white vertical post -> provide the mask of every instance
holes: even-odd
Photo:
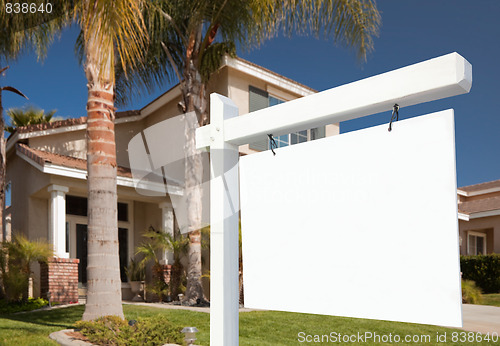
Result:
[[[62,258],[69,258],[69,253],[66,252],[66,217],[65,194],[69,191],[68,187],[56,185],[50,185],[47,190],[52,194],[49,201],[49,241],[53,247],[55,256]]]
[[[161,231],[169,234],[173,236],[174,228],[174,221],[173,208],[171,204],[167,202],[163,202],[158,205],[162,210],[162,216]],[[162,254],[162,258],[159,262],[164,265],[167,264],[173,264],[174,260],[172,251],[164,250]]]
[[[210,112],[212,129],[210,139],[210,168],[211,172],[210,191],[211,255],[210,253],[211,271],[210,345],[231,346],[238,345],[239,339],[239,319],[238,274],[238,228],[239,208],[238,185],[238,146],[224,142],[224,120],[238,116],[238,108],[231,100],[221,95],[211,94],[210,99],[211,105]]]

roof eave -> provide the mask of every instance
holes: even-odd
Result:
[[[495,209],[491,210],[472,213],[469,214],[469,219],[476,219],[480,218],[496,216],[500,216],[500,209]]]
[[[16,153],[19,157],[43,173],[46,174],[61,176],[82,180],[87,180],[87,171],[82,169],[69,167],[55,164],[45,161],[42,158],[39,162],[29,157],[23,152],[17,150]],[[162,184],[151,182],[144,183],[141,183],[141,189],[158,192],[165,192],[165,186]],[[117,186],[136,188],[136,185],[132,177],[126,177],[118,175],[117,178]],[[167,184],[167,193],[171,195],[182,195],[183,193],[181,188]]]

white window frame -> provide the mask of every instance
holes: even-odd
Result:
[[[291,143],[291,137],[292,133],[290,133],[285,135],[279,136],[277,136],[274,138],[278,145],[278,148],[280,148],[279,143],[279,137],[286,136],[288,137],[287,146],[293,145],[295,145]],[[279,101],[283,102],[287,102],[287,100],[285,100],[272,94],[268,93],[268,99],[270,103],[271,98],[273,98]],[[311,129],[307,129],[307,137],[306,141],[311,141]],[[268,149],[271,149],[270,142],[270,140],[268,140]],[[268,107],[272,107],[271,105]],[[301,132],[303,131],[298,131]],[[294,132],[297,133],[299,132]],[[297,144],[299,143],[294,143]]]
[[[476,241],[476,247],[474,250],[475,253],[471,253],[470,249],[471,243],[470,236],[480,237],[484,239],[484,254],[487,254],[487,237],[486,233],[471,231],[470,230],[467,234],[467,254],[470,255],[478,255],[477,252],[477,238]]]

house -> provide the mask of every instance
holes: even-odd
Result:
[[[44,239],[52,244],[56,256],[45,266],[34,266],[33,296],[46,296],[50,293],[53,300],[74,301],[78,295],[76,287],[85,288],[86,278],[87,249],[86,245],[87,229],[86,117],[18,128],[7,140],[7,180],[11,193],[11,203],[6,212],[5,238],[10,239],[10,233],[21,232],[31,240]],[[121,112],[116,113],[115,126],[118,170],[117,177],[119,247],[123,298],[131,298],[130,287],[124,270],[136,247],[142,240],[142,232],[151,227],[172,232],[176,223],[171,197],[167,196],[149,196],[136,192],[127,150],[131,138],[150,127],[179,114],[177,105],[181,99],[180,86],[175,86],[140,110]],[[317,91],[242,59],[226,57],[220,70],[214,75],[209,84],[209,93],[216,92],[233,99],[242,114],[315,93]],[[340,133],[338,123],[275,138],[279,147]],[[268,149],[268,140],[239,147],[242,155]],[[171,264],[170,254],[163,254],[163,264],[168,268]],[[173,137],[175,133],[164,133],[165,138]]]
[[[460,252],[461,255],[474,255],[483,254],[500,253],[500,180],[497,180],[488,182],[457,188],[459,220]]]

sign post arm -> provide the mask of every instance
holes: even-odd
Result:
[[[308,96],[250,113],[227,121],[225,125],[225,141],[237,145],[250,143],[267,138],[267,133],[277,136],[293,132],[354,119],[381,112],[392,110],[395,103],[402,107],[407,107],[413,105],[462,94],[469,92],[472,84],[472,67],[470,63],[456,52],[446,55],[337,87]],[[196,135],[197,147],[201,148],[210,145],[208,136],[211,124],[198,129]]]
[[[238,173],[238,146],[225,142],[224,137],[224,128],[225,120],[238,116],[238,108],[229,98],[216,94],[210,94],[211,120],[212,130],[209,138],[210,142],[210,169],[211,173],[210,188],[210,211],[211,235],[210,258],[211,287],[210,328],[210,345],[230,346],[238,345],[239,335],[239,327],[238,262],[239,250],[238,244],[239,206]]]

